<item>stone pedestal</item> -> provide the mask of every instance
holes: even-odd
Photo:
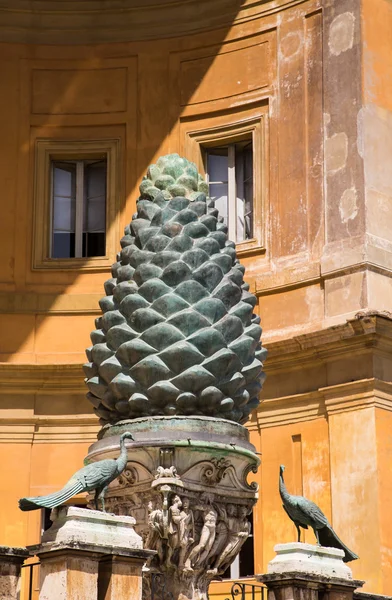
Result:
[[[304,600],[353,600],[353,594],[355,590],[363,585],[363,581],[353,580],[351,570],[342,560],[344,554],[342,550],[299,543],[288,543],[275,546],[276,557],[268,564],[268,573],[257,577],[258,581],[264,583],[268,589],[268,600],[293,600],[297,598]]]
[[[330,577],[337,577],[343,579],[352,579],[352,572],[346,563],[343,562],[344,553],[341,549],[318,546],[304,543],[295,542],[291,543],[279,544],[275,546],[276,557],[268,564],[268,574],[275,573],[283,573],[292,572],[307,573],[311,575],[318,575]]]
[[[30,555],[27,549],[23,548],[0,546],[0,600],[16,600],[19,598],[20,588],[20,577],[21,567],[26,558]]]
[[[135,552],[128,555],[127,554],[107,556],[102,558],[99,565],[99,584],[98,600],[115,600],[142,599],[142,568],[146,558],[135,556]]]
[[[107,507],[116,514],[135,516],[137,524],[136,529],[145,539],[145,548],[156,550],[156,555],[148,561],[144,570],[144,592],[146,599],[150,593],[153,574],[161,575],[160,581],[165,591],[171,593],[174,600],[206,600],[209,583],[214,578],[222,574],[235,558],[250,532],[247,516],[257,499],[257,484],[248,484],[247,477],[250,471],[256,471],[259,461],[249,440],[246,428],[234,422],[208,417],[148,417],[125,421],[103,428],[99,441],[90,447],[88,457],[90,461],[119,456],[119,435],[125,431],[131,431],[135,441],[126,443],[129,449],[127,466],[121,477],[110,485],[106,499]]]
[[[41,544],[29,547],[30,553],[38,556],[41,562],[40,577],[40,600],[108,600],[128,598],[130,589],[135,591],[131,597],[137,600],[141,597],[141,576],[142,566],[152,553],[142,549],[142,539],[134,530],[135,520],[131,517],[118,517],[98,511],[69,507],[62,507],[53,515],[55,519],[51,528],[44,533]],[[122,596],[120,590],[129,590]]]

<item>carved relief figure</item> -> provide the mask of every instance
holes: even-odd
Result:
[[[172,501],[172,503],[169,509],[168,543],[167,550],[166,563],[168,567],[171,564],[174,551],[178,548],[180,548],[181,537],[180,536],[180,531],[182,516],[182,503],[181,498],[177,495],[175,495]]]
[[[195,532],[193,511],[190,508],[190,502],[188,497],[184,497],[182,502],[183,504],[182,510],[180,514],[181,518],[179,525],[180,525],[180,529],[179,533],[180,541],[179,566],[180,569],[184,568],[184,563],[186,554],[189,549],[190,545],[194,542],[195,536]]]
[[[232,504],[227,504],[227,523],[228,533],[225,546],[223,550],[218,558],[212,571],[214,574],[220,571],[225,571],[237,554],[250,533],[250,523],[246,517],[248,510],[246,506],[238,506],[238,519],[236,516],[237,511],[236,506]]]
[[[222,552],[225,546],[228,535],[228,529],[225,520],[219,519],[217,524],[215,540],[211,549],[209,556],[209,563],[212,564],[214,563],[214,560],[218,559]]]
[[[158,554],[158,558],[160,565],[164,559],[164,550],[163,541],[164,531],[163,512],[159,505],[159,501],[158,498],[155,510],[152,500],[148,504],[148,533],[145,545],[146,548],[156,550]],[[149,559],[147,567],[152,560]]]
[[[194,567],[200,566],[207,557],[215,540],[217,520],[218,515],[215,509],[211,506],[201,507],[204,512],[204,523],[202,528],[199,542],[191,551],[185,563],[185,570],[192,571]]]

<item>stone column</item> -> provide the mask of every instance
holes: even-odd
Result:
[[[142,538],[132,529],[136,521],[131,517],[119,517],[98,511],[69,507],[64,507],[57,511],[52,527],[44,533],[41,544],[29,547],[30,553],[38,556],[41,562],[40,577],[40,600],[107,600],[129,598],[130,590],[134,592],[131,597],[137,600],[141,597],[141,576],[142,564],[154,553],[142,550]]]
[[[29,555],[28,551],[24,548],[0,546],[0,600],[15,600],[19,598],[20,586],[20,574],[22,564]]]
[[[288,543],[275,546],[276,557],[269,564],[267,573],[256,578],[267,586],[268,592],[268,600],[293,600],[297,598],[304,600],[353,600],[353,594],[355,590],[363,585],[363,581],[353,580],[351,570],[342,560],[344,555],[343,551],[335,548],[328,548],[300,543]]]

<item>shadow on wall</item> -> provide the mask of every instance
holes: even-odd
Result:
[[[156,41],[126,42],[85,46],[63,45],[56,46],[3,44],[4,51],[0,63],[2,85],[0,123],[2,132],[0,178],[3,182],[3,219],[4,233],[0,240],[4,262],[0,270],[0,326],[2,332],[0,347],[0,363],[80,363],[84,356],[84,348],[90,344],[88,334],[93,328],[94,317],[100,314],[98,299],[104,295],[103,283],[110,275],[110,266],[83,273],[83,261],[76,270],[32,270],[33,224],[33,198],[36,140],[49,138],[63,140],[121,138],[120,174],[121,192],[116,211],[107,224],[107,231],[114,230],[116,250],[120,249],[119,240],[134,211],[140,182],[149,164],[163,154],[177,151],[179,147],[179,134],[176,128],[183,110],[207,73],[241,6],[242,0],[232,3],[223,0],[229,9],[224,16],[226,26],[212,31]],[[211,55],[203,59],[195,71],[187,70],[186,85],[181,89],[180,74],[181,63],[172,57],[187,48],[201,48],[211,46]],[[125,68],[127,75],[124,107],[109,88],[116,79],[116,70]],[[75,308],[69,300],[66,310],[63,306],[63,298],[75,294]],[[89,90],[88,81],[96,84]]]

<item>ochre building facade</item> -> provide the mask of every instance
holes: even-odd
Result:
[[[309,497],[320,506],[346,544],[361,557],[352,564],[354,578],[366,580],[365,591],[392,595],[392,523],[390,516],[392,445],[392,262],[392,101],[391,50],[392,6],[388,0],[274,0],[234,2],[230,0],[151,3],[121,0],[115,3],[43,1],[35,12],[21,0],[0,6],[0,132],[1,226],[0,247],[0,544],[22,546],[38,542],[42,525],[40,513],[20,513],[17,498],[54,492],[81,464],[100,426],[85,396],[82,368],[101,297],[125,227],[134,212],[139,185],[148,165],[164,154],[176,152],[195,162],[201,172],[205,172],[205,153],[210,148],[251,140],[253,155],[253,234],[236,247],[252,291],[257,294],[268,355],[262,403],[247,427],[263,462],[256,477],[261,495],[254,512],[254,574],[265,571],[276,543],[295,540],[296,531],[283,512],[278,492],[278,465],[285,464],[289,491]],[[108,157],[105,256],[86,258],[50,259],[50,188],[47,177],[47,158],[73,151],[85,157],[102,152]],[[225,581],[213,585],[211,598],[226,597],[231,583]],[[315,543],[313,532],[305,532],[305,541]]]

